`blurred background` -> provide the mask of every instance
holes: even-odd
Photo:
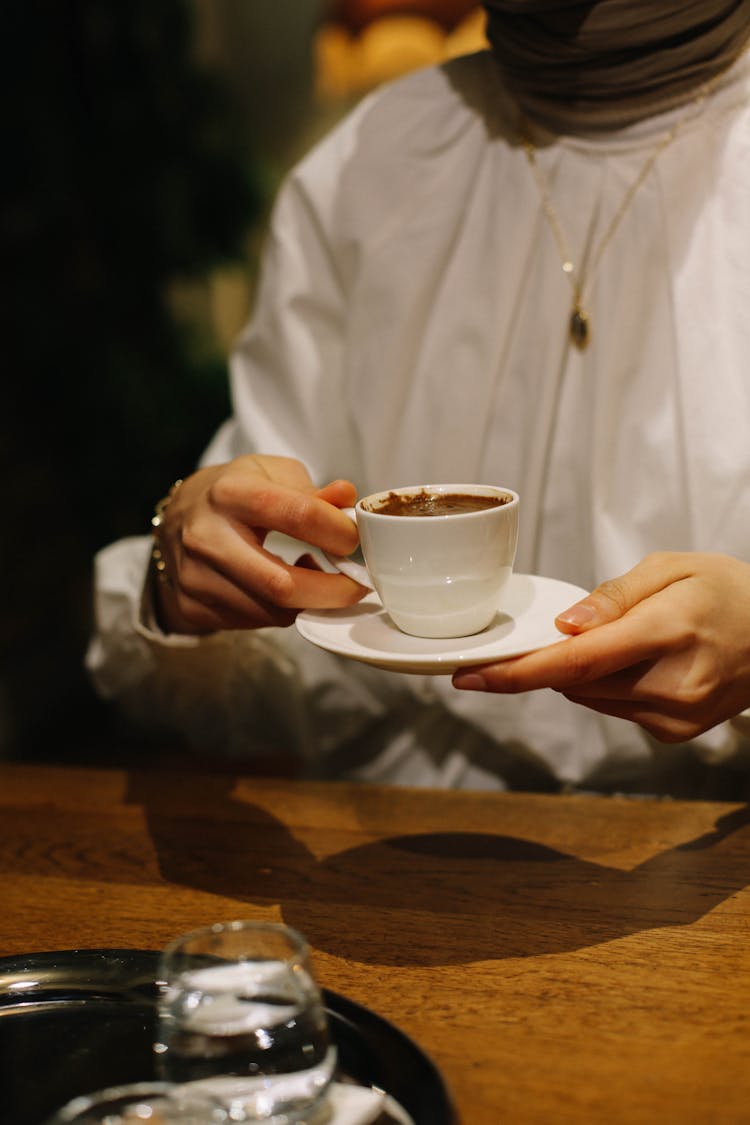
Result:
[[[150,752],[109,707],[95,697],[82,666],[91,624],[91,578],[94,553],[114,538],[147,532],[154,504],[175,478],[191,470],[207,441],[229,411],[225,360],[234,338],[252,311],[254,288],[269,208],[285,171],[358,100],[376,86],[410,70],[485,46],[483,11],[473,0],[134,0],[60,0],[55,4],[29,0],[6,9],[3,111],[7,152],[0,226],[4,263],[4,391],[0,430],[4,506],[0,575],[5,592],[0,663],[0,758],[101,762]]]

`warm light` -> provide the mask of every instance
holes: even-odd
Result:
[[[340,23],[352,32],[358,32],[378,18],[386,16],[417,16],[429,19],[447,31],[454,29],[474,8],[478,7],[477,0],[329,0],[327,15],[329,21]]]
[[[402,16],[380,17],[365,28],[359,37],[359,77],[363,87],[368,88],[418,68],[439,62],[443,56],[445,36],[437,24],[426,18]]]
[[[446,36],[444,57],[450,58],[471,53],[489,47],[486,35],[486,13],[483,7],[477,6],[467,14],[465,18]]]
[[[314,47],[317,92],[323,100],[335,100],[359,95],[383,82],[396,78],[410,71],[487,47],[484,8],[475,4],[406,3],[402,0],[372,0],[367,4],[334,5],[335,18],[329,18],[318,30]],[[464,15],[456,22],[449,19],[451,11]],[[425,11],[424,15],[413,15],[415,9]]]

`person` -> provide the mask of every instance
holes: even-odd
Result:
[[[588,0],[486,0],[489,49],[408,75],[369,94],[291,170],[274,204],[255,309],[230,358],[233,414],[210,441],[200,465],[159,506],[155,547],[147,534],[111,544],[96,559],[96,625],[85,661],[98,690],[134,717],[182,731],[195,747],[237,756],[293,750],[307,775],[413,785],[545,788],[706,795],[719,774],[738,794],[746,784],[750,747],[750,91],[749,0]],[[291,626],[301,608],[350,608],[364,593],[351,579],[319,568],[320,551],[349,554],[356,546],[355,528],[341,510],[359,494],[426,481],[498,482],[522,495],[517,571],[567,580],[592,592],[558,618],[561,641],[535,653],[446,676],[405,675],[345,659],[311,645]]]

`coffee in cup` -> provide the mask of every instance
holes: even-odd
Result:
[[[399,516],[429,517],[459,514],[502,506],[512,501],[512,494],[506,493],[491,496],[476,493],[442,492],[431,489],[423,488],[416,492],[390,491],[380,499],[371,502],[369,498],[363,503],[366,510],[384,515]]]
[[[487,627],[502,607],[502,593],[512,573],[518,538],[519,497],[513,490],[504,487],[474,484],[428,484],[391,489],[364,497],[348,513],[357,524],[365,567],[349,559],[328,556],[337,568],[361,584],[375,589],[395,625],[406,634],[430,638],[472,635]]]

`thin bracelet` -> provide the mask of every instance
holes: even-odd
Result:
[[[162,524],[165,511],[183,482],[182,478],[175,481],[166,495],[157,502],[151,522],[153,542],[151,556],[158,580],[163,583],[171,584],[171,580],[167,571],[166,562],[161,551],[158,536],[158,532]]]

